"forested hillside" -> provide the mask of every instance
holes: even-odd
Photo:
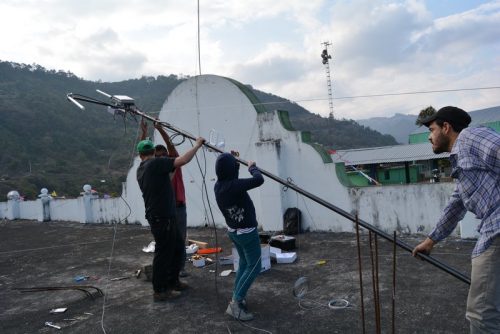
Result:
[[[385,146],[397,144],[396,140],[390,135],[384,135],[370,128],[361,125],[353,120],[343,119],[339,120],[326,118],[308,111],[297,104],[289,101],[278,96],[254,90],[254,92],[261,102],[263,102],[267,110],[285,110],[289,112],[290,119],[295,129],[311,132],[311,137],[313,141],[323,144],[325,147],[335,149],[344,149]]]
[[[73,92],[96,97],[95,89],[99,89],[112,94],[123,94],[134,98],[141,110],[148,112],[159,111],[168,94],[184,79],[174,75],[142,78],[110,83],[87,81],[63,71],[47,70],[40,66],[0,62],[0,140],[1,144],[0,167],[0,196],[4,196],[9,191],[15,189],[29,198],[35,198],[41,188],[46,187],[51,191],[55,190],[58,195],[77,196],[86,182],[102,193],[119,194],[134,153],[134,146],[137,136],[137,123],[129,120],[125,123],[120,117],[114,117],[104,112],[102,108],[87,105],[84,113],[66,100],[66,93]],[[313,140],[331,148],[353,148],[396,144],[394,138],[359,125],[351,120],[330,120],[311,113],[297,105],[277,96],[255,91],[261,102],[277,102],[277,105],[265,104],[269,110],[277,109],[288,110],[293,126],[299,130],[311,130]]]
[[[119,194],[133,155],[133,149],[137,134],[137,123],[128,121],[126,125],[120,117],[115,118],[98,107],[87,105],[85,111],[80,110],[66,100],[66,93],[75,92],[96,97],[95,88],[114,94],[126,94],[136,99],[137,104],[147,111],[159,110],[166,97],[178,84],[182,79],[175,76],[137,79],[114,83],[101,83],[82,80],[70,73],[49,71],[37,66],[28,66],[3,62],[0,65],[0,141],[2,145],[0,160],[0,193],[3,197],[8,191],[15,189],[33,199],[42,187],[46,187],[51,191],[55,189],[58,195],[77,196],[85,183],[92,184],[99,192]]]

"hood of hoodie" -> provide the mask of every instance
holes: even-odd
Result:
[[[239,175],[239,164],[233,155],[227,153],[223,153],[218,157],[216,161],[215,168],[216,174],[219,181],[226,180],[237,179]]]

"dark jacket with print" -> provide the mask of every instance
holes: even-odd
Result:
[[[238,179],[239,169],[239,164],[235,158],[230,153],[223,153],[217,158],[216,165],[216,174],[218,179],[214,187],[215,195],[218,206],[226,220],[226,224],[232,229],[255,227],[257,226],[255,208],[251,199],[247,192],[249,190],[257,187],[263,184],[264,180],[262,175],[257,167],[251,166],[249,169],[252,178]]]

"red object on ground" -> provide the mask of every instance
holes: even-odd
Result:
[[[197,252],[197,254],[211,254],[218,253],[222,252],[222,248],[220,247],[216,247],[218,248],[211,248],[199,249]]]

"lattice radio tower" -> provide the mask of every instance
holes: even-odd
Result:
[[[329,112],[329,118],[332,119],[334,118],[333,103],[333,98],[332,87],[330,70],[329,61],[332,57],[331,56],[328,52],[328,47],[332,45],[331,42],[322,42],[324,43],[320,43],[324,46],[324,48],[321,54],[322,62],[325,68],[327,79],[328,97],[330,114]]]

